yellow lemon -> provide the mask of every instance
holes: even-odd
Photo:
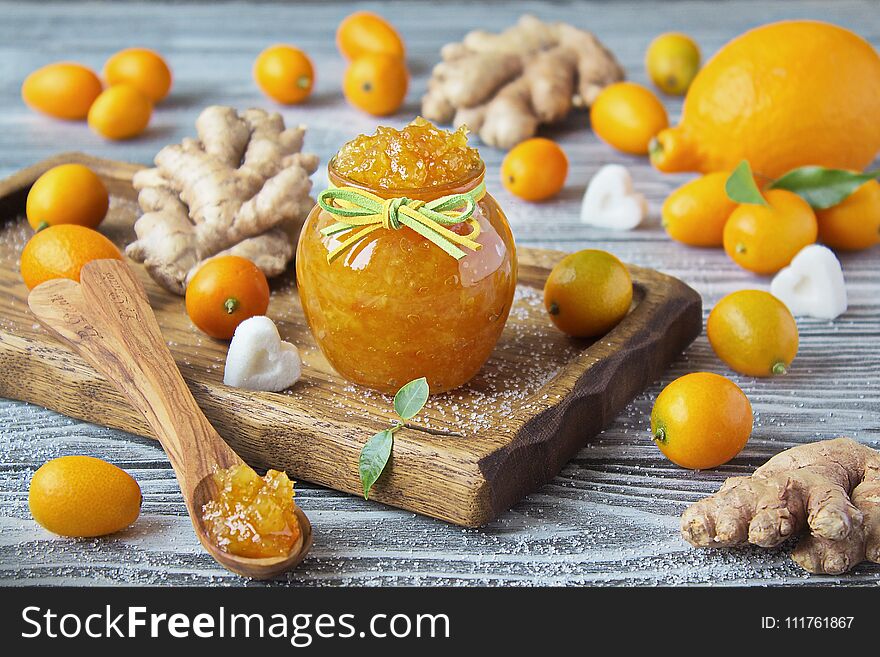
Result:
[[[79,537],[95,537],[113,533],[126,527],[135,521],[139,515],[142,497],[138,484],[129,474],[117,467],[100,459],[86,456],[66,456],[51,460],[38,469],[31,480],[29,495],[29,506],[34,519],[48,531],[64,536]]]

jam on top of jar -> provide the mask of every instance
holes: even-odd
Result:
[[[415,189],[452,184],[473,173],[483,165],[478,150],[467,145],[467,129],[464,125],[452,132],[440,129],[421,117],[418,117],[402,129],[379,126],[373,136],[361,135],[343,146],[333,159],[333,167],[338,174],[364,186],[381,189]]]
[[[301,530],[295,513],[293,484],[284,472],[269,470],[263,478],[247,465],[236,465],[214,473],[214,479],[218,487],[217,495],[202,507],[202,518],[215,543],[221,550],[244,557],[258,558],[287,556],[301,536]]]

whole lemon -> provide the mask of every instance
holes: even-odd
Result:
[[[133,85],[123,83],[111,87],[102,92],[94,102],[88,112],[88,123],[94,132],[108,139],[115,140],[125,140],[141,134],[146,128],[151,118],[153,106],[149,99]]]
[[[817,241],[818,226],[815,214],[809,204],[798,195],[787,190],[772,189],[763,193],[768,205],[760,205],[747,203],[741,204],[731,213],[724,225],[722,238],[724,248],[731,259],[745,269],[760,274],[773,274],[789,264],[796,254],[803,248]]]
[[[645,59],[646,70],[653,83],[663,92],[670,95],[684,95],[699,70],[701,61],[701,54],[698,46],[691,38],[686,35],[678,33],[665,33],[655,38],[648,47]]]
[[[725,187],[729,172],[715,172],[690,181],[670,194],[662,205],[661,213],[662,225],[671,238],[688,245],[702,247],[723,246],[723,232],[727,221],[738,205],[728,197]]]
[[[653,92],[644,86],[631,82],[619,82],[607,86],[600,92],[590,109],[590,123],[596,135],[614,148],[623,152],[638,155],[647,154],[653,138],[661,131],[668,127],[668,117],[664,106]]]
[[[405,47],[402,39],[396,29],[386,20],[380,16],[371,12],[363,11],[358,11],[345,18],[340,24],[337,30],[336,37],[337,46],[346,59],[353,60],[365,54],[372,53],[386,53],[404,60],[405,54]]]
[[[91,69],[76,63],[68,62],[58,62],[43,67],[30,74],[25,80],[21,89],[22,98],[28,106],[50,116],[68,120],[78,120],[86,118],[90,107],[102,90],[101,80]]]
[[[346,98],[351,104],[359,109],[375,116],[387,116],[397,111],[403,103],[408,89],[409,77],[404,60],[398,57],[383,53],[368,53],[360,56],[351,62],[345,73],[343,81],[343,91]]]
[[[117,247],[107,237],[95,230],[82,226],[71,224],[63,224],[48,227],[36,233],[29,239],[21,253],[20,269],[23,280],[29,290],[48,280],[59,278],[66,278],[79,282],[82,267],[91,260],[106,259],[124,260],[123,256]]]
[[[253,69],[253,76],[261,90],[272,99],[283,104],[296,104],[305,101],[309,96],[313,88],[315,77],[313,64],[307,54],[298,48],[283,44],[277,44],[266,49],[257,57]]]
[[[857,250],[870,248],[880,243],[880,183],[876,180],[869,180],[839,204],[830,208],[816,211],[819,241],[836,250]]]
[[[36,230],[59,224],[75,224],[95,229],[106,215],[109,205],[109,198],[107,190],[99,176],[85,165],[72,163],[54,167],[39,177],[29,191],[26,204],[26,213],[30,226]]]
[[[541,201],[556,195],[564,186],[568,171],[568,159],[562,148],[555,142],[548,139],[535,137],[522,142],[509,151],[502,162],[501,173],[502,183],[513,194],[527,201]]]
[[[51,460],[38,469],[31,480],[29,495],[29,506],[34,519],[47,530],[63,536],[80,537],[100,536],[116,532],[133,523],[139,515],[142,498],[138,484],[129,474],[117,467],[100,459],[87,456],[66,456]]]
[[[787,307],[770,293],[759,290],[740,290],[724,297],[713,308],[707,320],[707,337],[717,356],[734,370],[742,374],[759,377],[768,377],[785,373],[797,354],[799,337],[796,321]]]
[[[107,60],[104,67],[104,76],[110,86],[121,84],[129,84],[140,90],[152,103],[157,103],[164,99],[170,91],[172,86],[172,73],[166,61],[155,51],[144,48],[129,48],[116,53]]]
[[[544,293],[544,304],[554,324],[563,332],[574,337],[595,337],[606,333],[619,323],[629,310],[633,295],[633,288],[630,273],[624,264],[613,255],[604,251],[587,249],[566,256],[552,270],[545,284]]]
[[[193,324],[213,338],[231,340],[237,327],[244,321],[252,317],[265,314],[270,300],[270,289],[265,275],[251,260],[233,255],[215,257],[199,268],[187,286],[185,300],[186,310]]]
[[[849,30],[825,22],[798,20],[764,25],[735,38],[714,55],[698,73],[687,92],[679,125],[659,132],[651,149],[651,162],[662,172],[685,171],[713,172],[733,169],[741,160],[748,160],[755,172],[774,179],[799,166],[814,165],[863,171],[880,149],[880,57],[871,44]]]
[[[657,397],[651,415],[651,431],[655,444],[670,461],[684,468],[701,470],[716,467],[729,461],[741,451],[749,439],[753,425],[753,412],[748,398],[737,385],[725,377],[709,372],[695,372],[680,377],[665,387]]]

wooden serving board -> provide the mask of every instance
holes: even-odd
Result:
[[[640,391],[659,376],[702,330],[700,295],[679,280],[648,269],[631,266],[635,290],[632,310],[618,326],[597,341],[574,340],[555,330],[542,306],[542,288],[548,272],[563,253],[521,248],[517,295],[504,333],[489,362],[471,383],[456,391],[432,397],[422,414],[396,435],[392,460],[370,494],[372,499],[465,526],[481,526],[556,475],[577,450],[599,432]],[[164,336],[186,380],[209,419],[231,446],[251,465],[286,470],[291,476],[355,494],[362,493],[356,461],[366,438],[389,425],[391,398],[353,385],[338,377],[317,349],[302,314],[292,272],[275,281],[268,314],[277,322],[282,338],[299,345],[305,363],[303,379],[285,393],[251,392],[223,386],[222,379],[227,343],[208,338],[190,324],[181,299],[155,285],[140,265],[129,262],[145,285]],[[144,421],[100,375],[36,324],[26,305],[27,290],[19,275],[19,253],[32,232],[24,219],[26,193],[36,178],[48,168],[66,162],[85,162],[103,177],[112,195],[110,212],[100,229],[121,246],[132,240],[137,208],[131,177],[140,167],[69,152],[29,168],[0,183],[0,396],[32,402],[77,418],[151,437]]]

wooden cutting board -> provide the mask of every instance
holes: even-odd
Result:
[[[554,328],[542,306],[542,285],[561,252],[520,248],[518,290],[507,326],[489,362],[472,382],[461,389],[431,398],[423,413],[396,435],[392,460],[370,494],[372,499],[465,526],[483,525],[552,478],[587,441],[601,431],[630,400],[662,373],[702,330],[701,297],[681,281],[652,270],[631,266],[635,289],[632,312],[612,331],[594,342],[568,338]],[[285,393],[250,392],[223,386],[222,379],[227,343],[208,338],[190,324],[181,299],[155,285],[141,266],[130,261],[146,288],[166,340],[198,402],[221,435],[251,465],[286,470],[291,476],[355,494],[361,493],[357,462],[364,440],[388,425],[392,399],[348,383],[337,376],[317,349],[305,322],[291,272],[275,281],[269,311],[283,338],[300,346],[305,365],[303,379]],[[112,196],[110,213],[100,229],[121,246],[132,240],[137,208],[131,177],[140,167],[69,152],[29,168],[0,183],[0,396],[32,402],[76,418],[150,437],[146,423],[103,378],[36,324],[26,305],[27,290],[19,275],[19,253],[32,232],[24,219],[26,194],[33,181],[48,168],[66,162],[85,162],[103,177]]]

